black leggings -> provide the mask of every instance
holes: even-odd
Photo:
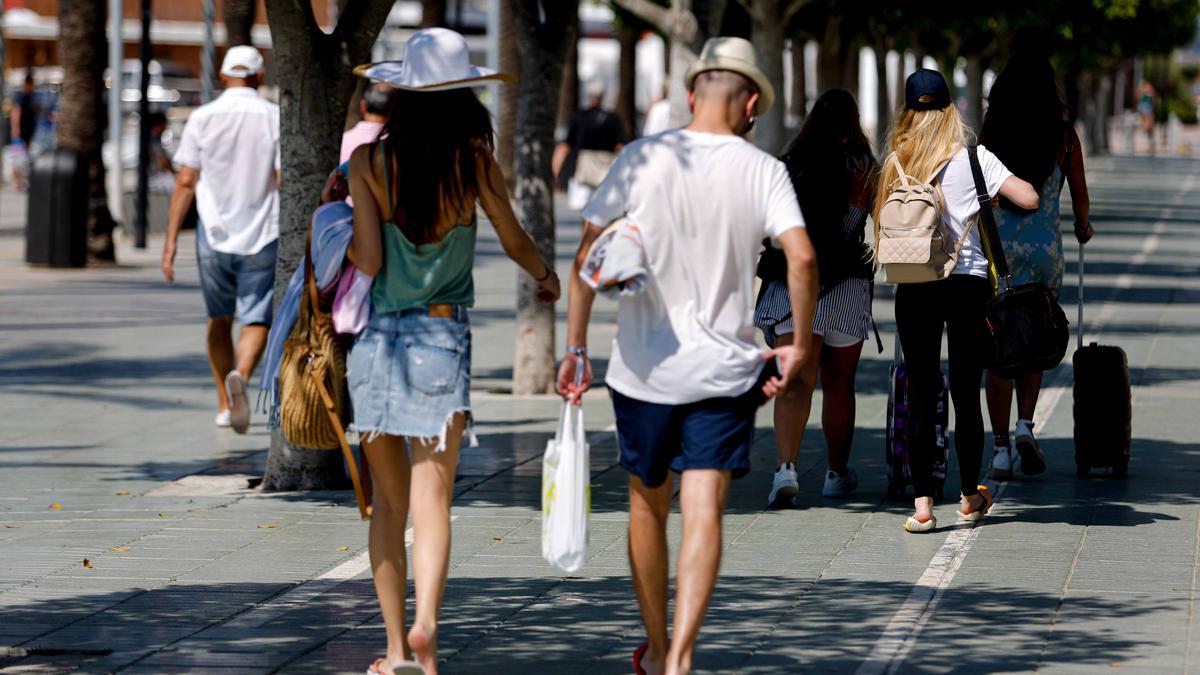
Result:
[[[908,377],[908,404],[907,435],[916,497],[932,497],[939,486],[933,477],[931,466],[939,453],[936,441],[937,399],[941,384],[939,376],[943,325],[947,327],[950,395],[955,413],[954,443],[958,461],[962,495],[977,494],[977,482],[981,468],[984,436],[980,400],[980,386],[985,362],[984,307],[992,292],[988,279],[960,274],[944,280],[918,284],[900,284],[896,293],[895,314]]]

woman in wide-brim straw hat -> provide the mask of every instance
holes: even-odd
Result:
[[[539,282],[541,301],[552,304],[561,294],[552,264],[544,261],[512,212],[502,173],[493,158],[493,135],[489,114],[470,89],[492,80],[511,81],[507,76],[469,64],[466,40],[454,31],[436,28],[416,32],[407,43],[404,61],[360,66],[358,74],[398,89],[381,139],[357,149],[350,159],[350,191],[354,201],[354,233],[347,255],[362,271],[374,276],[371,319],[348,354],[347,371],[357,430],[372,470],[374,497],[369,546],[376,590],[386,627],[387,655],[371,664],[368,673],[436,673],[438,617],[447,575],[450,544],[450,504],[462,437],[470,436],[471,412],[469,397],[471,342],[467,310],[472,305],[477,203],[483,207],[509,257]],[[406,556],[404,535],[410,508],[413,520],[413,562],[417,611],[410,628],[405,632]]]

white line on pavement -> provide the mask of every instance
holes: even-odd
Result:
[[[978,530],[973,526],[963,526],[950,532],[904,602],[891,619],[865,661],[857,671],[857,675],[878,675],[897,673],[914,646],[945,590],[949,586],[977,538]],[[1040,397],[1034,416],[1034,426],[1043,428],[1070,386],[1071,376],[1066,368],[1058,368]],[[1159,220],[1145,239],[1139,251],[1130,261],[1127,270],[1113,283],[1116,289],[1124,290],[1132,287],[1136,269],[1145,264],[1158,247],[1166,227],[1165,221]],[[1116,312],[1116,302],[1106,302],[1091,323],[1093,332],[1097,334]],[[994,497],[999,499],[1008,483],[1000,483],[994,487]],[[1194,175],[1188,178],[1187,188],[1191,186]],[[1096,335],[1085,335],[1085,343]],[[993,510],[1002,510],[1002,505],[998,504]]]
[[[238,616],[222,625],[222,627],[239,628],[258,628],[285,613],[302,606],[311,600],[341,583],[353,578],[370,569],[369,551],[363,551],[316,578],[302,583],[285,593]],[[405,532],[405,546],[411,546],[413,541],[413,530],[410,526]],[[451,522],[457,519],[457,515],[451,515]]]

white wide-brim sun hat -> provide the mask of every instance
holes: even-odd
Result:
[[[440,91],[479,86],[489,81],[516,82],[515,76],[470,64],[468,46],[464,37],[455,31],[443,28],[429,28],[418,31],[406,42],[403,61],[386,61],[358,66],[354,71],[356,75],[400,89],[414,91]]]

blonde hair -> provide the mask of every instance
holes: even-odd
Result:
[[[878,245],[880,211],[899,179],[895,166],[887,157],[895,153],[906,173],[920,181],[929,182],[935,177],[935,173],[964,146],[973,133],[964,123],[957,108],[952,104],[940,110],[915,111],[906,108],[901,111],[889,136],[886,146],[888,153],[880,162],[873,214],[873,237],[876,250]]]

